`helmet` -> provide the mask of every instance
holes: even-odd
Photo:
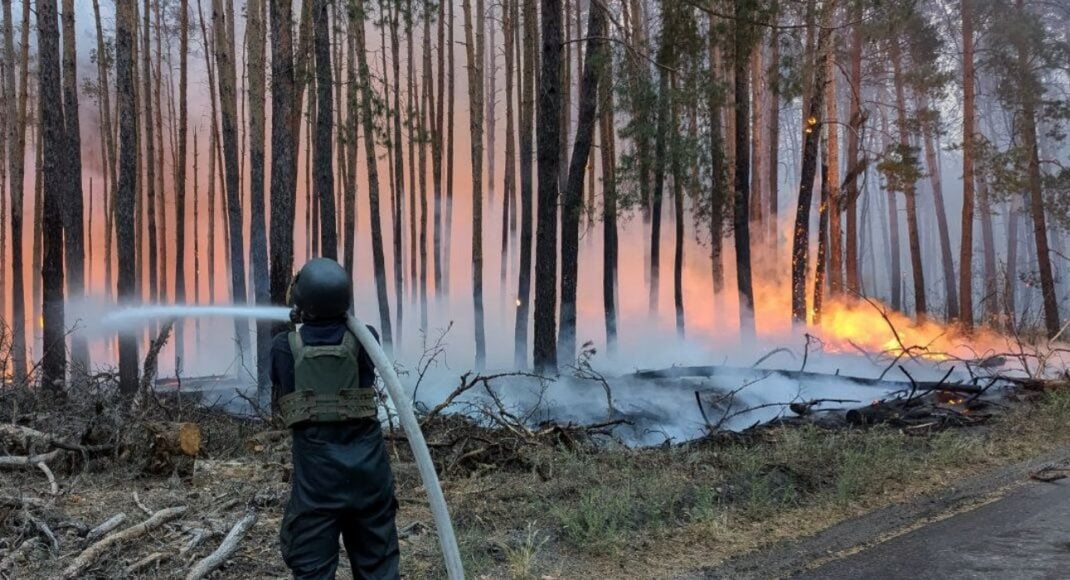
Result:
[[[352,303],[352,282],[348,273],[334,260],[323,258],[316,258],[306,263],[295,276],[290,288],[290,302],[297,316],[301,321],[328,320],[341,317],[346,314]]]

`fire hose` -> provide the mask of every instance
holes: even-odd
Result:
[[[465,576],[454,531],[442,489],[423,434],[413,411],[411,402],[403,389],[399,378],[386,354],[367,326],[354,316],[350,314],[347,318],[347,327],[355,335],[374,364],[383,380],[388,394],[393,403],[401,425],[406,434],[425,489],[433,516],[449,580],[463,580]]]

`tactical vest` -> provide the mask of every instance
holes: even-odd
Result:
[[[281,414],[287,428],[302,422],[337,422],[376,417],[377,412],[374,389],[359,387],[359,365],[357,359],[357,340],[352,333],[346,332],[341,343],[336,345],[306,346],[302,340],[298,331],[293,331],[288,334],[290,347],[294,358],[295,390],[279,399]]]

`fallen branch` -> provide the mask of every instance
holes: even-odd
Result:
[[[257,513],[251,510],[233,526],[220,545],[213,553],[196,563],[186,576],[186,580],[200,580],[221,565],[233,555],[242,539],[248,531],[257,521]]]
[[[58,555],[59,551],[59,542],[54,533],[46,522],[34,516],[25,508],[21,515],[25,520],[31,524],[43,535],[48,539],[51,547],[51,551],[53,555]]]
[[[127,574],[131,574],[157,563],[170,556],[170,553],[160,552],[155,552],[127,566],[125,570]]]
[[[24,448],[29,448],[31,441],[44,445],[72,451],[87,453],[105,451],[113,449],[112,445],[102,445],[88,446],[67,442],[51,434],[39,431],[28,427],[6,423],[0,425],[0,441],[13,441],[18,443]]]
[[[94,541],[115,529],[125,521],[127,517],[125,513],[120,512],[87,532],[85,539],[90,542]]]
[[[35,498],[8,496],[0,495],[0,507],[4,507],[20,509],[27,507],[46,507],[46,502]]]
[[[132,539],[139,537],[184,514],[188,508],[184,506],[178,506],[161,510],[145,521],[121,531],[109,535],[89,547],[80,554],[74,560],[62,573],[62,578],[69,579],[78,577],[102,555],[111,547]]]
[[[28,456],[0,456],[0,467],[17,466],[34,466],[38,464],[50,461],[54,459],[62,452],[59,448],[44,454]]]
[[[59,488],[54,475],[51,470],[45,462],[39,462],[35,464],[38,469],[43,472],[49,482],[51,495],[57,495],[59,492]]]

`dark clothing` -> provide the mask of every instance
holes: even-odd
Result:
[[[280,532],[281,551],[285,562],[298,580],[334,579],[338,560],[338,536],[343,538],[355,579],[399,579],[399,553],[395,517],[397,502],[394,495],[394,483],[380,426],[376,418],[338,423],[319,423],[299,424],[292,429],[293,475],[291,494]],[[294,361],[286,333],[275,336],[272,348],[271,377],[279,397],[294,391]],[[339,344],[347,330],[343,321],[307,323],[299,329],[305,345],[315,346]],[[372,388],[375,368],[362,348],[358,357],[361,388]]]

